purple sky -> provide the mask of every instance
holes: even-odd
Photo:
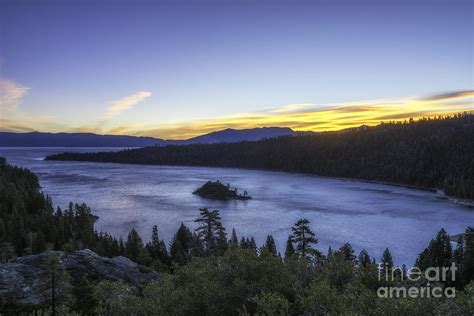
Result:
[[[318,110],[328,105],[376,99],[418,97],[447,92],[473,90],[473,1],[443,1],[262,1],[206,1],[12,1],[0,0],[0,69],[2,97],[0,105],[2,130],[81,130],[143,134],[192,125],[201,120],[227,122],[229,116],[245,117],[294,104],[307,104]],[[254,125],[279,125],[271,120]]]

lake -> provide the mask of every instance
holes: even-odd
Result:
[[[282,254],[292,225],[300,217],[308,218],[319,242],[317,248],[326,253],[329,245],[334,249],[349,241],[357,252],[364,248],[379,261],[385,247],[389,248],[397,264],[412,265],[418,255],[442,227],[450,234],[460,234],[469,225],[474,226],[474,207],[455,204],[442,195],[433,192],[389,185],[277,172],[223,168],[161,166],[49,161],[42,160],[46,155],[66,151],[113,151],[119,148],[0,148],[0,156],[6,157],[9,163],[29,168],[38,175],[43,191],[52,197],[54,204],[66,208],[70,201],[88,204],[99,218],[96,228],[124,238],[130,229],[136,228],[146,242],[150,238],[152,226],[157,225],[161,236],[168,244],[181,222],[195,229],[194,221],[199,214],[199,208],[219,209],[229,235],[234,226],[239,238],[254,236],[259,246],[264,243],[267,234],[273,235]],[[237,187],[241,193],[245,190],[254,198],[250,200],[223,201],[207,200],[191,193],[208,180],[219,180]]]

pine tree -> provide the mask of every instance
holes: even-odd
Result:
[[[128,235],[127,240],[125,246],[125,253],[124,251],[125,256],[133,261],[137,261],[137,259],[143,247],[143,242],[141,238],[135,229],[133,228]]]
[[[232,247],[239,247],[239,243],[238,238],[234,227],[232,230],[231,239],[229,241],[229,246]]]
[[[310,229],[309,225],[309,221],[306,219],[301,219],[296,222],[292,228],[292,232],[291,238],[292,242],[296,244],[296,253],[302,258],[309,259],[313,258],[318,255],[318,251],[313,248],[311,244],[317,244],[318,240],[315,237],[315,233]]]
[[[227,236],[225,229],[222,225],[221,223],[220,226],[217,232],[216,239],[216,245],[215,254],[218,255],[222,255],[228,249]]]
[[[249,248],[247,240],[242,236],[240,242],[240,248],[244,249],[248,249]]]
[[[116,238],[113,238],[113,240],[111,246],[111,257],[115,257],[121,255],[121,251],[119,243]]]
[[[271,254],[276,256],[277,255],[277,251],[275,241],[272,235],[267,235],[266,241],[264,247],[263,245],[263,249],[267,251]]]
[[[433,266],[433,260],[432,262],[433,257],[430,250],[434,248],[434,240],[431,240],[431,241],[428,247],[424,249],[424,251],[420,253],[416,260],[415,266],[421,269],[422,271],[427,269],[429,267]]]
[[[125,247],[124,242],[121,236],[119,239],[119,249],[120,255],[124,255],[125,253]]]
[[[252,236],[248,242],[248,249],[251,249],[254,253],[255,254],[257,255],[258,251],[257,249],[257,245],[255,240]]]
[[[194,257],[204,257],[205,255],[204,247],[203,246],[196,232],[193,232],[192,247],[191,251],[191,255]]]
[[[152,260],[152,258],[147,248],[145,247],[144,247],[140,249],[136,260],[137,263],[144,266],[149,266]]]
[[[208,256],[214,254],[222,254],[226,250],[227,246],[227,240],[226,236],[225,229],[222,225],[218,210],[210,211],[206,208],[202,208],[200,211],[200,217],[194,221],[200,225],[196,230],[197,235],[200,241],[204,248],[205,254]]]
[[[420,268],[421,270],[425,270],[430,267],[446,267],[450,266],[452,258],[452,249],[449,237],[442,228],[438,233],[435,239],[431,240],[430,244],[418,257],[416,261],[416,266]]]
[[[447,267],[451,265],[452,253],[451,241],[445,230],[443,228],[438,232],[433,249],[431,250],[432,258],[432,262],[435,267]]]
[[[455,277],[455,281],[456,287],[461,288],[464,284],[463,276],[464,270],[465,250],[464,252],[465,235],[461,234],[458,239],[456,248],[453,254],[453,261],[455,264],[457,268]]]
[[[354,254],[354,250],[350,244],[349,243],[345,243],[344,245],[340,247],[339,251],[343,256],[345,260],[350,261],[355,261],[356,257]]]
[[[85,277],[81,277],[73,286],[72,291],[74,301],[71,307],[72,310],[82,315],[96,315],[96,308],[98,307],[99,301],[95,292],[95,288],[93,284],[88,281]]]
[[[156,225],[154,225],[152,229],[152,233],[150,241],[147,243],[146,247],[148,250],[150,255],[153,259],[157,259],[159,257],[160,249],[160,241],[158,233],[158,229]]]
[[[393,267],[393,259],[391,254],[388,248],[386,248],[383,253],[381,260],[381,265],[383,274],[389,274]]]
[[[152,229],[152,234],[151,239],[149,243],[147,243],[146,247],[150,255],[153,260],[158,260],[163,263],[167,264],[169,260],[167,250],[164,241],[159,239],[158,230],[156,225],[154,225]]]
[[[41,290],[45,293],[50,293],[50,295],[47,294],[47,298],[51,303],[51,308],[53,316],[57,315],[57,306],[64,302],[68,296],[70,287],[68,280],[68,274],[64,267],[61,264],[60,259],[57,255],[53,253],[49,253],[45,258],[41,264],[42,276],[42,282],[40,285]]]
[[[287,240],[285,252],[285,259],[287,260],[294,256],[295,255],[295,251],[292,240],[291,236],[289,236]]]
[[[171,243],[170,250],[170,255],[171,261],[179,265],[183,265],[190,262],[192,255],[192,251],[195,244],[194,237],[188,227],[187,227],[182,223],[178,230],[175,234]]]
[[[464,251],[463,274],[463,280],[465,284],[467,284],[474,279],[474,227],[468,227],[464,234]]]
[[[366,267],[370,265],[371,264],[371,260],[369,255],[366,249],[363,249],[359,254],[358,259],[359,265],[363,267]]]
[[[86,247],[94,247],[95,245],[94,225],[94,221],[95,221],[90,208],[85,204],[80,204],[82,205],[74,204],[75,212],[75,219],[78,229],[79,235],[79,239],[83,242]]]
[[[331,246],[329,246],[328,249],[327,256],[327,260],[328,262],[332,260],[334,255]]]

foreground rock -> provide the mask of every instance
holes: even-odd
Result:
[[[85,277],[92,281],[98,282],[104,280],[121,281],[131,286],[136,286],[143,283],[158,279],[158,274],[150,271],[146,271],[135,263],[124,257],[116,257],[111,259],[99,256],[95,253],[87,249],[67,254],[61,251],[53,251],[61,260],[61,264],[68,272],[72,283],[81,277]],[[41,264],[51,251],[35,255],[16,258],[6,263],[0,263],[0,305],[5,301],[14,301],[19,304],[26,305],[36,305],[41,304],[45,297],[40,288],[42,275]]]

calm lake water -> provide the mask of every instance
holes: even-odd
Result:
[[[379,260],[385,247],[389,248],[398,264],[412,265],[418,253],[424,249],[440,228],[445,228],[449,234],[459,234],[469,225],[474,225],[474,208],[453,203],[441,195],[432,192],[387,185],[276,172],[220,168],[157,166],[72,162],[42,161],[47,154],[68,151],[112,151],[118,148],[0,148],[0,156],[6,157],[9,163],[29,168],[38,175],[44,192],[52,197],[55,205],[66,207],[70,201],[88,204],[99,218],[95,228],[125,237],[131,228],[135,227],[146,241],[150,237],[152,225],[157,225],[162,238],[168,243],[181,222],[194,228],[194,221],[199,213],[198,208],[219,209],[225,226],[229,234],[233,226],[239,236],[255,237],[258,245],[262,245],[268,233],[275,237],[279,250],[283,252],[292,224],[301,217],[309,219],[319,241],[317,248],[326,253],[328,247],[339,248],[344,242],[350,242],[358,253],[363,247]],[[216,201],[203,199],[191,193],[208,180],[218,180],[236,187],[241,191],[247,190],[254,199],[245,201]]]

